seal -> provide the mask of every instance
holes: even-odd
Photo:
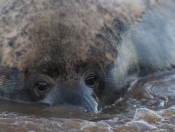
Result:
[[[83,107],[92,111],[96,112],[106,106],[112,105],[116,101],[125,95],[131,83],[139,77],[145,76],[157,72],[166,71],[174,68],[175,62],[175,7],[175,0],[135,0],[131,1],[125,0],[111,0],[107,1],[103,0],[48,0],[42,0],[38,1],[28,0],[12,0],[0,9],[0,97],[23,102],[37,102],[46,103],[50,105],[54,105],[62,103]]]

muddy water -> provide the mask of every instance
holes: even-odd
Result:
[[[153,132],[175,132],[175,84],[175,72],[171,70],[171,72],[158,75],[154,75],[139,79],[138,81],[133,84],[128,93],[126,97],[118,102],[114,105],[105,109],[97,114],[85,111],[83,108],[78,108],[71,106],[61,106],[49,107],[45,105],[37,104],[32,105],[30,104],[23,104],[17,103],[10,101],[0,100],[1,107],[0,108],[0,131],[7,132],[13,132],[40,131],[44,132],[57,131],[90,131],[94,132],[98,131],[107,132],[113,131],[120,132],[146,132],[144,131]]]

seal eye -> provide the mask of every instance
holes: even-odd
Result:
[[[41,95],[45,95],[50,89],[50,87],[48,83],[44,81],[40,81],[36,83],[36,92]]]
[[[96,84],[97,80],[97,77],[95,76],[88,76],[85,80],[85,84],[91,87],[92,87]]]

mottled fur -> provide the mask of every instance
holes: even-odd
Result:
[[[120,27],[122,31],[134,22],[141,20],[143,13],[146,11],[147,7],[142,1],[136,0],[129,2],[127,0],[121,1],[112,0],[107,2],[103,1],[76,1],[78,2],[70,1],[61,1],[57,2],[53,0],[49,1],[42,0],[40,1],[27,0],[29,1],[20,0],[12,2],[2,11],[0,27],[1,36],[1,63],[6,66],[11,67],[16,67],[21,70],[25,70],[25,68],[30,67],[28,64],[32,65],[33,62],[36,66],[36,61],[39,65],[40,62],[45,63],[50,60],[54,60],[56,62],[55,58],[58,60],[77,63],[76,61],[84,62],[88,59],[105,63],[109,61],[115,61],[117,53],[116,47],[120,40],[121,31],[114,30],[115,25]],[[56,57],[52,58],[54,52],[58,54],[53,56]],[[109,37],[114,37],[114,40],[113,40]],[[66,52],[70,53],[68,56]],[[43,49],[44,53],[41,53]],[[25,57],[29,55],[31,57]]]

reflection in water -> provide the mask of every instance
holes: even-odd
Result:
[[[165,73],[167,74],[156,75],[143,78],[137,81],[130,89],[126,97],[121,101],[117,103],[113,106],[107,108],[100,113],[97,114],[89,112],[85,113],[82,108],[78,108],[71,106],[63,106],[48,107],[47,105],[43,105],[35,104],[35,105],[15,103],[11,101],[0,100],[1,107],[0,110],[0,131],[7,132],[11,132],[40,131],[44,132],[55,131],[101,131],[108,132],[112,131],[121,132],[141,132],[145,131],[154,132],[163,132],[167,131],[171,132],[175,131],[175,88],[174,84],[175,80],[175,73]]]

